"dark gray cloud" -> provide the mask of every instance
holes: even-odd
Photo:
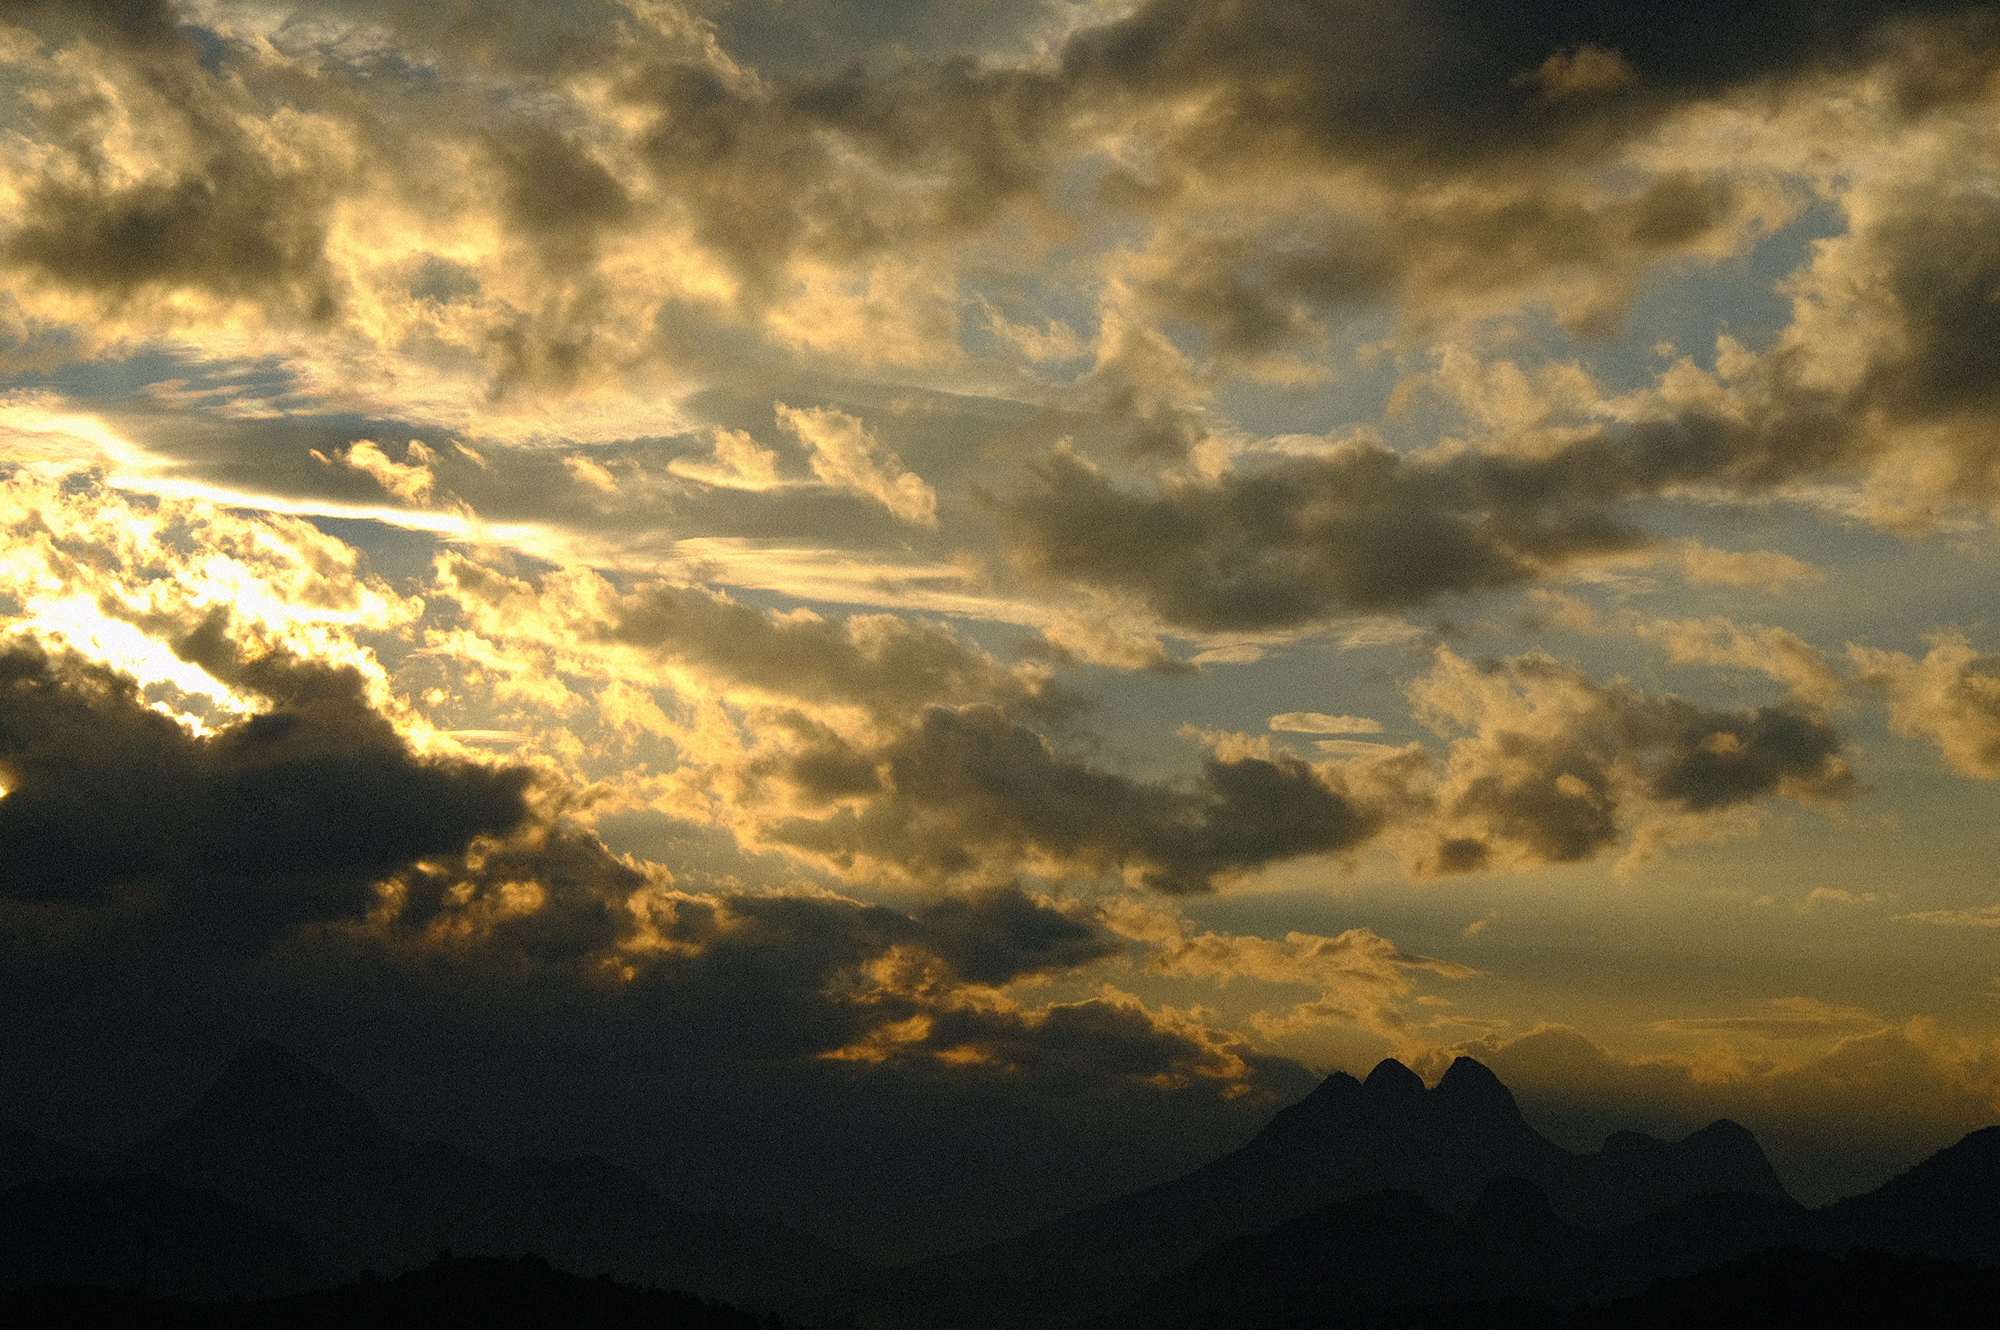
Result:
[[[101,40],[107,38],[125,48],[185,49],[189,42],[180,28],[180,16],[168,0],[6,0],[0,4],[0,19],[12,24],[59,29],[71,26]]]
[[[1822,718],[1790,703],[1755,708],[1712,710],[1677,700],[1678,704],[1663,709],[1662,721],[1670,728],[1663,758],[1651,777],[1651,793],[1693,812],[1706,812],[1752,801],[1793,785],[1820,797],[1844,798],[1857,790],[1857,783],[1842,757],[1848,747],[1846,737]]]
[[[1929,194],[1900,200],[1902,205],[1864,232],[1867,249],[1887,263],[1886,283],[1902,325],[1903,345],[1874,365],[1862,391],[1865,402],[1887,406],[1904,418],[1929,419],[1972,413],[1992,419],[2000,405],[2000,248],[2000,207],[1992,199],[1973,195],[1939,197]]]
[[[995,504],[1016,565],[1041,578],[1123,592],[1171,625],[1203,633],[1295,627],[1343,614],[1407,610],[1544,576],[1580,560],[1653,543],[1632,518],[1634,503],[1694,489],[1754,498],[1806,479],[1877,480],[1884,520],[1925,523],[1945,504],[1989,505],[2000,441],[1999,307],[1992,298],[2000,273],[1993,257],[2000,216],[1988,201],[1962,196],[1934,203],[1903,197],[1880,218],[1826,251],[1804,272],[1799,325],[1737,378],[1727,412],[1710,402],[1672,405],[1628,426],[1579,420],[1569,437],[1528,452],[1468,450],[1411,455],[1360,439],[1311,457],[1251,458],[1215,478],[1167,478],[1149,489],[1123,488],[1084,458],[1060,450],[1034,468],[1035,484]],[[1822,333],[1861,322],[1882,330],[1857,362],[1829,370]],[[1920,466],[1907,455],[1908,430],[1950,420],[1951,434],[1919,438]],[[1918,472],[1933,489],[1903,494]],[[1283,319],[1259,324],[1272,336],[1284,331]]]
[[[809,702],[856,704],[882,716],[899,717],[928,702],[990,701],[1049,719],[1075,714],[1082,700],[1046,674],[1006,667],[941,623],[887,616],[856,616],[843,621],[812,616],[775,616],[710,589],[655,583],[617,601],[615,620],[597,630],[611,641],[649,649],[711,671],[738,684]]]
[[[1038,485],[997,503],[1012,558],[1033,575],[1132,593],[1169,625],[1204,632],[1289,627],[1344,614],[1413,608],[1449,595],[1517,584],[1578,558],[1643,547],[1648,537],[1615,513],[1616,506],[1684,471],[1698,472],[1708,451],[1699,421],[1693,428],[1581,445],[1544,462],[1476,454],[1434,462],[1413,459],[1378,444],[1359,441],[1322,457],[1289,457],[1204,480],[1166,480],[1150,492],[1125,489],[1080,456],[1058,451],[1034,469]]]
[[[199,640],[189,650],[229,682],[266,700],[269,709],[199,738],[148,707],[131,681],[92,665],[18,646],[0,657],[0,766],[8,792],[0,802],[0,891],[13,900],[146,916],[172,923],[191,920],[255,948],[300,921],[360,915],[370,903],[373,880],[425,855],[458,851],[477,835],[506,832],[524,820],[528,772],[420,759],[367,702],[357,673],[277,656],[228,661]]]
[[[0,247],[6,261],[31,279],[120,303],[139,295],[189,291],[254,303],[283,317],[325,323],[336,315],[342,292],[325,254],[329,208],[340,190],[331,161],[301,161],[314,155],[308,148],[287,161],[245,127],[236,94],[202,65],[202,53],[169,4],[15,4],[3,16],[44,31],[53,41],[80,36],[103,53],[103,74],[132,98],[121,108],[95,88],[68,86],[47,90],[38,123],[57,155],[31,185]],[[123,161],[115,148],[120,112],[172,119],[182,150],[164,160]]]
[[[1599,146],[1679,100],[1870,54],[1868,40],[1886,21],[1957,14],[1985,15],[1985,6],[1971,3],[1729,4],[1707,2],[1664,9],[1560,0],[1505,6],[1473,0],[1428,0],[1386,5],[1305,0],[1238,6],[1191,0],[1154,0],[1111,24],[1079,33],[1062,49],[1062,71],[1066,84],[1093,99],[1147,100],[1201,96],[1206,113],[1179,128],[1176,157],[1218,171],[1240,154],[1309,152],[1329,158],[1370,160],[1399,169],[1455,167],[1502,153]],[[1632,69],[1630,82],[1603,80],[1552,96],[1548,81],[1531,77],[1552,57],[1588,46],[1616,55]]]
[[[279,175],[260,159],[240,151],[223,150],[173,182],[104,187],[51,182],[31,191],[21,224],[5,241],[5,257],[36,276],[73,290],[122,299],[144,291],[200,290],[224,298],[249,299],[317,321],[329,320],[336,310],[337,290],[324,259],[324,194],[317,181]]]
[[[1822,714],[1793,701],[1758,707],[1710,708],[1670,694],[1647,694],[1621,679],[1600,685],[1583,672],[1538,653],[1475,665],[1446,654],[1432,675],[1411,688],[1421,714],[1448,736],[1461,728],[1471,733],[1455,738],[1433,807],[1416,827],[1431,840],[1418,859],[1423,870],[1450,873],[1500,866],[1502,860],[1529,864],[1585,862],[1619,846],[1636,832],[1641,839],[1679,817],[1708,815],[1778,796],[1822,804],[1844,801],[1859,792],[1845,735]]]
[[[770,836],[851,869],[864,856],[928,878],[985,873],[1038,856],[1088,873],[1123,872],[1142,885],[1171,894],[1212,890],[1220,881],[1287,858],[1352,849],[1380,830],[1383,816],[1294,755],[1206,757],[1200,781],[1186,785],[1137,781],[1061,755],[1043,737],[991,705],[929,707],[914,726],[877,750],[858,750],[829,734],[802,759],[772,759],[763,770],[788,780],[807,800],[864,799],[823,819],[793,819],[769,828]]]
[[[572,270],[588,264],[595,257],[597,233],[630,220],[634,205],[624,186],[582,145],[546,126],[512,126],[507,136],[489,136],[488,149],[500,168],[506,220],[536,244],[547,264],[556,270]]]
[[[1067,970],[1118,952],[1120,944],[1099,929],[1041,904],[1013,885],[974,897],[948,896],[913,913],[927,942],[959,976],[972,983],[998,985],[1026,975]]]
[[[1453,822],[1469,819],[1483,827],[1483,835],[1442,839],[1432,862],[1442,872],[1488,867],[1494,843],[1509,845],[1535,862],[1570,863],[1592,859],[1621,843],[1629,828],[1635,792],[1691,813],[1708,813],[1755,802],[1782,793],[1823,800],[1849,798],[1859,787],[1843,756],[1848,746],[1844,735],[1823,720],[1785,706],[1713,711],[1671,697],[1652,707],[1619,706],[1624,731],[1610,744],[1602,734],[1579,733],[1550,737],[1504,732],[1490,739],[1491,769],[1467,772],[1441,811]],[[1634,763],[1642,773],[1635,788],[1620,768]]]

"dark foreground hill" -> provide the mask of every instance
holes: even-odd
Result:
[[[42,1281],[74,1282],[81,1259],[141,1264],[129,1249],[159,1240],[146,1234],[174,1227],[164,1216],[176,1206],[188,1216],[215,1201],[241,1211],[219,1226],[197,1262],[206,1273],[198,1284],[163,1282],[161,1258],[152,1257],[153,1287],[199,1297],[255,1296],[375,1271],[388,1275],[421,1267],[442,1250],[499,1257],[535,1252],[559,1268],[761,1307],[777,1306],[855,1278],[865,1267],[844,1254],[774,1222],[679,1208],[630,1171],[595,1159],[525,1159],[500,1167],[440,1144],[415,1143],[393,1133],[350,1091],[272,1044],[239,1053],[192,1109],[124,1156],[94,1160],[12,1135],[0,1157],[11,1177],[35,1177],[37,1205],[87,1210],[109,1185],[148,1195],[156,1215],[92,1258],[43,1246],[0,1268],[0,1289]],[[321,1274],[301,1283],[297,1254],[282,1252],[282,1233],[294,1235]],[[77,1228],[80,1253],[96,1239]],[[128,1274],[104,1282],[136,1284]]]
[[[1644,1296],[1606,1308],[1587,1324],[1588,1330],[1872,1330],[1963,1330],[2000,1322],[2000,1270],[1974,1264],[1864,1250],[1839,1258],[1816,1252],[1781,1250],[1756,1254],[1695,1276],[1660,1282]]]
[[[23,1330],[403,1330],[696,1330],[782,1330],[780,1322],[677,1293],[630,1286],[607,1279],[587,1279],[555,1270],[539,1258],[454,1258],[443,1255],[422,1269],[388,1280],[366,1280],[290,1297],[218,1304],[154,1297],[130,1290],[98,1288],[37,1288],[0,1296],[0,1323]]]
[[[1843,1257],[1796,1250],[1761,1252],[1693,1276],[1661,1280],[1643,1294],[1606,1304],[1563,1306],[1519,1298],[1490,1301],[1385,1305],[1337,1297],[1313,1307],[1286,1323],[1287,1330],[1959,1330],[1994,1325],[2000,1302],[2000,1270],[1927,1257],[1858,1250]]]
[[[0,1289],[43,1283],[140,1288],[168,1296],[203,1299],[287,1294],[337,1283],[341,1274],[317,1258],[300,1234],[216,1193],[181,1186],[158,1176],[144,1177],[78,1177],[24,1181],[0,1193]]]
[[[1552,1144],[1525,1121],[1507,1089],[1483,1064],[1460,1057],[1433,1090],[1400,1062],[1385,1060],[1363,1082],[1338,1072],[1306,1098],[1282,1111],[1244,1148],[1181,1178],[1058,1219],[1012,1240],[904,1268],[823,1304],[825,1311],[877,1326],[992,1328],[1055,1326],[1128,1308],[1146,1288],[1225,1242],[1264,1232],[1330,1204],[1392,1190],[1406,1192],[1446,1217],[1465,1215],[1489,1183],[1509,1176],[1531,1180],[1563,1222],[1596,1229],[1623,1224],[1698,1196],[1730,1191],[1782,1206],[1791,1203],[1754,1138],[1734,1123],[1721,1120],[1677,1143],[1622,1132],[1595,1155],[1579,1155]]]
[[[1816,1211],[1767,1197],[1722,1193],[1685,1200],[1643,1219],[1606,1230],[1585,1229],[1562,1220],[1536,1185],[1520,1178],[1494,1182],[1462,1219],[1455,1220],[1409,1192],[1392,1191],[1336,1202],[1272,1229],[1226,1242],[1151,1287],[1113,1323],[1122,1330],[1289,1330],[1358,1325],[1568,1324],[1670,1326],[1825,1324],[1893,1327],[2000,1324],[2000,1303],[1980,1305],[1979,1315],[1955,1322],[1950,1316],[2000,1289],[2000,1127],[1977,1132],[1867,1195]]]
[[[1387,1320],[1411,1308],[1459,1304],[1522,1302],[1549,1308],[1582,1306],[1638,1296],[1662,1278],[1691,1276],[1751,1253],[1795,1243],[1809,1230],[1810,1212],[1790,1203],[1731,1193],[1692,1199],[1642,1220],[1607,1231],[1586,1230],[1562,1221],[1534,1183],[1512,1178],[1493,1183],[1462,1220],[1455,1221],[1408,1192],[1392,1191],[1335,1203],[1272,1230],[1225,1243],[1151,1288],[1115,1323],[1124,1330],[1264,1330],[1311,1325],[1335,1325],[1362,1315]]]

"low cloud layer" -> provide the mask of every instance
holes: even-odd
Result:
[[[1992,1051],[1955,1047],[1922,1021],[1900,1029],[1862,1013],[1827,1009],[1802,998],[1773,1003],[1767,1013],[1744,1021],[1781,1019],[1833,1040],[1827,1052],[1782,1063],[1730,1056],[1726,1047],[1708,1058],[1632,1057],[1609,1052],[1572,1027],[1553,1026],[1515,1037],[1490,1038],[1462,1046],[1505,1079],[1531,1118],[1575,1148],[1595,1148],[1610,1130],[1637,1128],[1672,1138],[1726,1115],[1754,1131],[1794,1197],[1813,1206],[1870,1189],[1992,1119],[1995,1088]]]
[[[104,912],[215,929],[253,946],[300,922],[356,914],[366,907],[374,879],[426,856],[462,851],[475,837],[506,834],[526,818],[527,770],[497,771],[464,762],[421,760],[367,702],[354,672],[276,657],[247,661],[218,660],[192,642],[189,653],[268,705],[261,713],[199,738],[144,705],[131,681],[81,661],[17,646],[0,658],[6,713],[0,721],[0,843],[4,843],[5,894],[13,903],[57,906],[52,924],[60,930]]]

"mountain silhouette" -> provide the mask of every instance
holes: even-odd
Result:
[[[318,1260],[300,1234],[216,1193],[186,1188],[156,1176],[47,1178],[22,1182],[0,1193],[0,1289],[45,1284],[96,1285],[194,1299],[264,1297],[321,1287],[338,1281],[339,1273]]]
[[[556,1270],[540,1258],[444,1257],[391,1280],[365,1279],[337,1287],[287,1297],[205,1304],[104,1288],[42,1288],[0,1297],[0,1323],[21,1330],[399,1330],[578,1330],[783,1330],[778,1322],[679,1293],[627,1285],[603,1278],[588,1279]]]
[[[604,1305],[607,1325],[637,1309],[614,1279],[879,1330],[1310,1330],[1315,1327],[1481,1330],[1729,1324],[1730,1300],[1759,1279],[1801,1292],[1799,1307],[1912,1307],[1911,1318],[1824,1324],[1924,1324],[1922,1308],[1972,1306],[1999,1281],[2000,1127],[1974,1132],[1871,1192],[1812,1212],[1788,1199],[1751,1133],[1724,1119],[1673,1143],[1622,1131],[1592,1155],[1562,1150],[1528,1126],[1506,1086],[1475,1060],[1459,1058],[1435,1087],[1389,1059],[1361,1080],[1336,1072],[1241,1148],[1180,1178],[1064,1216],[1005,1242],[876,1273],[778,1224],[678,1208],[631,1171],[594,1159],[525,1159],[503,1166],[390,1131],[360,1098],[279,1046],[245,1048],[190,1109],[126,1155],[100,1157],[18,1133],[0,1135],[1,1245],[0,1319],[11,1325],[207,1327],[462,1323],[446,1304],[507,1309],[510,1287],[526,1321],[496,1312],[480,1324],[563,1325],[561,1308]],[[660,1313],[663,1326],[748,1326],[741,1313],[684,1298]],[[1845,1303],[1812,1291],[1814,1271],[1853,1293]],[[101,1285],[97,1293],[25,1290],[38,1282]],[[328,1289],[354,1271],[415,1272]],[[1939,1272],[1945,1293],[1912,1292],[1924,1271]]]
[[[1579,1330],[1872,1330],[1969,1327],[1993,1324],[2000,1301],[2000,1270],[1921,1255],[1895,1255],[1877,1250],[1858,1250],[1838,1258],[1822,1252],[1789,1249],[1756,1253],[1693,1276],[1662,1280],[1642,1296],[1619,1302],[1573,1322]],[[1399,1330],[1416,1330],[1407,1320]]]
[[[48,1140],[18,1129],[0,1129],[0,1190],[24,1181],[54,1177],[95,1175],[105,1171],[106,1161],[99,1155],[76,1147]]]
[[[1332,1203],[1393,1191],[1406,1193],[1445,1217],[1466,1215],[1490,1182],[1509,1177],[1531,1179],[1562,1222],[1605,1229],[1711,1192],[1736,1192],[1783,1205],[1790,1201],[1750,1132],[1723,1120],[1675,1144],[1624,1132],[1596,1155],[1578,1155],[1549,1142],[1525,1121],[1508,1089],[1482,1063],[1459,1057],[1433,1090],[1400,1061],[1384,1060],[1362,1081],[1336,1071],[1302,1101],[1285,1108],[1246,1146],[1183,1177],[1057,1219],[1014,1239],[908,1266],[838,1300],[834,1309],[883,1326],[1032,1327],[1115,1313],[1155,1282],[1225,1242],[1268,1230]]]
[[[1228,1241],[1148,1289],[1115,1323],[1126,1330],[1304,1330],[1318,1326],[1472,1324],[1471,1307],[1496,1324],[1605,1326],[1880,1326],[1977,1324],[1994,1319],[1993,1303],[1980,1303],[2000,1286],[2000,1127],[1970,1134],[1874,1191],[1815,1211],[1766,1196],[1724,1193],[1693,1197],[1609,1230],[1579,1228],[1560,1217],[1539,1187],[1523,1179],[1496,1180],[1458,1224],[1420,1198],[1398,1190],[1339,1201],[1269,1230]]]
[[[1973,1132],[1869,1193],[1834,1203],[1820,1212],[1822,1245],[1868,1246],[1895,1253],[1922,1254],[1947,1259],[2000,1265],[2000,1126]]]
[[[294,1229],[329,1263],[347,1272],[415,1270],[442,1250],[498,1256],[535,1252],[564,1268],[757,1305],[780,1302],[854,1277],[861,1267],[845,1255],[777,1223],[686,1209],[668,1202],[636,1174],[603,1161],[529,1159],[498,1167],[446,1146],[412,1142],[387,1129],[359,1097],[273,1043],[243,1049],[193,1107],[118,1162],[122,1172],[154,1173],[231,1198]]]
[[[1590,1230],[1565,1222],[1534,1183],[1518,1178],[1493,1181],[1462,1220],[1455,1222],[1414,1194],[1394,1190],[1334,1203],[1271,1230],[1227,1242],[1151,1288],[1117,1322],[1131,1330],[1262,1330],[1317,1324],[1341,1324],[1365,1311],[1391,1320],[1398,1309],[1522,1301],[1557,1309],[1635,1297],[1663,1278],[1690,1276],[1752,1253],[1801,1242],[1809,1232],[1810,1212],[1792,1203],[1736,1193],[1691,1198],[1647,1218],[1609,1230]]]

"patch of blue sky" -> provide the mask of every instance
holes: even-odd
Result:
[[[1322,369],[1324,377],[1287,386],[1234,376],[1214,397],[1215,409],[1239,428],[1263,438],[1297,434],[1314,435],[1345,431],[1363,423],[1376,429],[1391,446],[1406,448],[1429,446],[1456,413],[1440,410],[1437,404],[1412,400],[1408,408],[1392,414],[1387,410],[1400,380],[1415,369],[1430,369],[1428,362],[1415,367],[1386,348],[1397,332],[1397,316],[1392,309],[1365,310],[1330,324],[1327,353],[1302,361]]]
[[[1760,240],[1747,252],[1715,261],[1686,258],[1655,265],[1607,338],[1579,337],[1563,329],[1548,306],[1531,306],[1505,321],[1509,353],[1528,363],[1574,361],[1586,367],[1606,392],[1621,393],[1651,386],[1676,356],[1687,356],[1704,369],[1714,369],[1718,337],[1726,334],[1754,353],[1769,349],[1792,319],[1792,304],[1779,288],[1785,280],[1811,260],[1813,243],[1845,233],[1845,221],[1833,208],[1818,204]]]
[[[404,593],[414,589],[416,584],[430,580],[436,556],[447,547],[446,542],[431,532],[373,520],[330,516],[313,516],[307,519],[318,530],[361,552],[365,559],[364,572],[384,578]]]

